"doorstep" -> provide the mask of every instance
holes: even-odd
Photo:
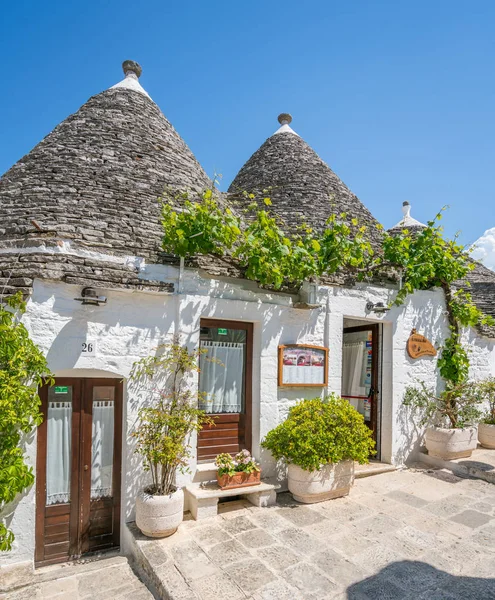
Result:
[[[260,507],[270,506],[276,504],[276,491],[280,486],[262,482],[258,485],[242,487],[233,489],[222,490],[216,482],[205,483],[201,484],[197,483],[192,483],[185,487],[185,492],[190,512],[195,520],[199,520],[217,515],[218,509],[218,503],[220,499],[238,496],[247,500],[255,506]]]
[[[357,479],[389,472],[392,472],[396,470],[395,466],[390,464],[374,460],[372,460],[368,463],[362,465],[358,463],[355,463],[355,478]]]
[[[425,451],[421,451],[418,456],[419,461],[429,466],[447,470],[460,477],[481,479],[490,483],[495,484],[495,450],[486,449],[479,446],[472,454],[470,458],[461,458],[450,460],[446,460],[431,456]]]

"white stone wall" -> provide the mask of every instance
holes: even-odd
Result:
[[[274,479],[282,477],[268,452],[260,451],[259,443],[266,433],[285,417],[289,408],[300,398],[312,397],[318,393],[314,388],[277,388],[278,344],[305,343],[329,346],[329,390],[340,394],[342,363],[342,333],[344,317],[383,323],[382,406],[382,460],[398,464],[404,463],[421,444],[421,432],[416,430],[401,405],[404,388],[419,378],[436,387],[439,381],[436,371],[436,358],[426,357],[413,361],[407,356],[406,343],[413,326],[437,346],[447,332],[442,292],[438,291],[415,293],[402,307],[395,307],[381,316],[366,312],[366,301],[387,303],[393,298],[394,290],[360,285],[353,288],[318,288],[318,301],[322,307],[311,311],[291,308],[294,298],[287,295],[261,292],[253,282],[221,281],[200,276],[196,271],[186,270],[181,278],[177,269],[161,266],[147,266],[143,275],[174,282],[181,294],[165,295],[108,290],[108,304],[98,307],[85,306],[73,299],[81,293],[78,287],[64,284],[36,281],[24,320],[34,340],[47,356],[50,367],[57,376],[90,377],[124,377],[124,407],[122,485],[122,522],[133,518],[135,496],[145,480],[129,434],[135,425],[138,407],[148,400],[147,390],[137,390],[126,381],[134,361],[153,352],[154,348],[179,332],[184,342],[194,349],[199,344],[200,318],[205,317],[254,322],[253,400],[253,454],[261,460],[265,476]],[[35,500],[33,487],[16,503],[11,522],[16,536],[14,551],[0,557],[1,565],[33,560]],[[473,376],[480,377],[495,372],[495,351],[493,341],[479,339],[470,331],[465,336],[473,348],[472,365]],[[81,343],[89,338],[97,341],[96,357],[81,358]],[[35,465],[36,438],[34,434],[27,445],[30,464]],[[189,476],[181,476],[181,483],[185,483]],[[194,448],[197,440],[191,439]],[[195,470],[194,460],[190,469]]]

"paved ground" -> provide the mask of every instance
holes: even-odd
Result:
[[[294,503],[288,494],[279,495],[279,506],[261,509],[238,502],[224,505],[220,516],[200,522],[185,521],[176,535],[164,540],[148,540],[135,532],[137,560],[153,574],[155,585],[161,596],[187,600],[304,600],[345,599],[484,600],[495,599],[495,485],[483,481],[459,478],[447,472],[414,469],[379,475],[357,481],[349,497],[309,506]]]
[[[446,472],[413,469],[374,476],[356,481],[349,497],[309,506],[294,503],[288,494],[279,495],[279,506],[261,509],[239,502],[224,504],[220,516],[203,521],[185,521],[176,535],[163,540],[151,540],[140,535],[134,527],[136,563],[153,583],[158,597],[176,600],[364,600],[368,599],[387,600],[495,600],[495,485],[478,480],[460,478]],[[38,570],[31,585],[0,597],[10,600],[46,599],[149,600],[153,597],[131,570],[125,557],[114,557],[97,562]]]
[[[30,585],[5,594],[0,594],[0,599],[17,600],[77,600],[82,599],[93,600],[153,600],[153,596],[130,568],[127,559],[123,557],[113,557],[92,562],[78,563],[71,565],[47,567],[37,570],[34,576],[35,581]]]

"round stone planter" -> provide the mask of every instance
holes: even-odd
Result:
[[[183,519],[184,501],[184,494],[182,489],[179,489],[167,496],[151,495],[143,491],[139,494],[136,500],[136,524],[143,534],[149,537],[157,538],[170,536],[176,531]]]
[[[478,428],[478,438],[479,442],[484,448],[495,449],[495,424],[479,423]]]
[[[348,495],[351,487],[354,481],[354,461],[350,460],[346,460],[335,464],[331,463],[324,466],[319,471],[307,471],[293,464],[289,464],[288,469],[288,487],[293,496],[296,501],[304,503],[315,503],[343,496]]]
[[[478,436],[477,427],[473,426],[460,429],[428,428],[425,435],[425,444],[429,455],[446,460],[470,457],[473,450],[477,448]]]

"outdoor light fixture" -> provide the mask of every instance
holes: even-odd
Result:
[[[373,303],[371,302],[367,302],[366,307],[367,312],[384,313],[391,309],[389,307],[382,302]]]
[[[107,296],[99,296],[97,290],[93,288],[89,287],[84,287],[81,292],[81,297],[75,298],[76,301],[80,301],[84,305],[93,305],[98,306],[101,304],[107,304]]]

